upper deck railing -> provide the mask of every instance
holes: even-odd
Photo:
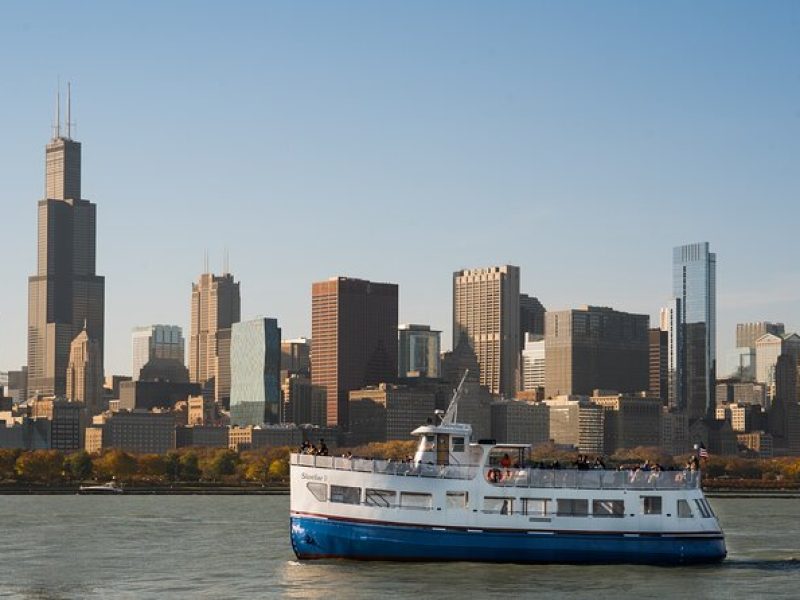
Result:
[[[551,488],[584,489],[645,490],[675,490],[696,489],[700,487],[700,471],[662,471],[593,469],[589,470],[567,469],[482,467],[478,465],[445,465],[417,464],[387,460],[323,456],[292,453],[290,460],[292,465],[347,471],[410,477],[471,480],[481,473],[485,481],[498,488]]]

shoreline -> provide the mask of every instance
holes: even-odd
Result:
[[[271,484],[267,486],[237,485],[218,485],[178,484],[169,486],[139,486],[123,487],[123,493],[118,495],[258,495],[264,496],[289,495],[289,484]],[[711,487],[703,489],[707,498],[762,499],[800,499],[800,489],[778,489],[766,487],[762,488],[740,488],[732,486],[724,488]],[[8,484],[0,486],[0,495],[116,495],[118,494],[81,494],[79,490],[80,485],[64,485],[52,486]]]

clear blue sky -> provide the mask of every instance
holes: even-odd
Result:
[[[206,248],[214,269],[221,270],[224,249],[229,247],[231,270],[241,282],[243,317],[276,316],[286,337],[310,334],[310,282],[339,274],[399,283],[401,321],[429,323],[445,331],[444,346],[450,346],[452,270],[507,262],[521,266],[524,291],[538,296],[549,309],[590,303],[656,315],[671,293],[671,247],[707,239],[718,256],[719,357],[732,348],[736,321],[782,319],[791,328],[800,327],[800,2],[456,2],[214,2],[5,2],[0,5],[0,160],[1,170],[0,370],[17,368],[26,361],[27,278],[35,268],[36,202],[43,194],[44,146],[49,137],[57,78],[73,81],[73,115],[83,147],[83,191],[98,207],[98,272],[106,277],[106,372],[130,371],[130,328],[163,321],[188,327],[191,282],[201,272]]]

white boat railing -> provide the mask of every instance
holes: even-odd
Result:
[[[378,459],[350,458],[300,454],[293,454],[291,456],[291,464],[295,465],[338,470],[402,476],[440,478],[465,480],[472,479],[480,472],[480,465],[442,465],[420,464],[416,465],[412,463]]]
[[[615,470],[595,469],[588,470],[570,469],[481,467],[477,465],[444,465],[418,464],[388,460],[324,456],[292,453],[290,459],[292,465],[338,470],[399,476],[470,480],[483,470],[484,480],[496,487],[507,488],[553,488],[627,490],[683,490],[700,488],[701,472],[688,470],[676,471]]]
[[[613,470],[595,469],[586,470],[572,469],[512,468],[488,467],[483,470],[486,481],[498,487],[545,488],[637,490],[675,490],[696,489],[700,487],[701,476],[699,471],[682,470],[678,471]]]

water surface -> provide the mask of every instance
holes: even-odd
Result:
[[[389,598],[449,599],[498,598],[589,598],[593,600],[631,598],[800,598],[800,501],[793,499],[711,499],[726,533],[729,556],[721,565],[686,567],[446,564],[396,563],[368,563],[341,561],[296,562],[288,540],[288,496],[1,496],[2,552],[0,559],[0,596],[39,599],[106,598],[304,598],[327,600],[338,598],[368,599]]]

